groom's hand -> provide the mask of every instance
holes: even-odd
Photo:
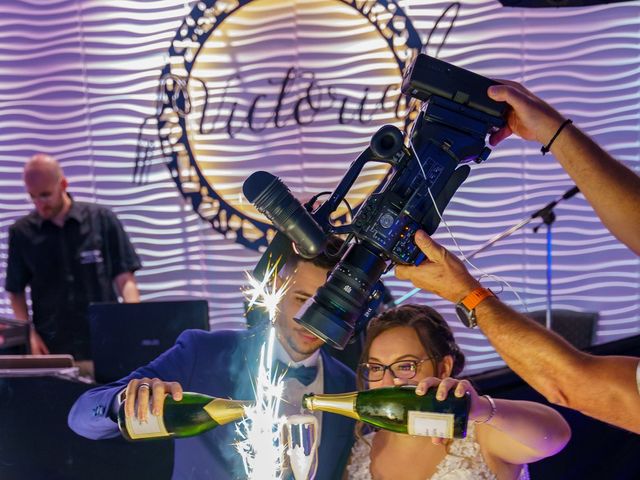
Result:
[[[128,417],[136,417],[141,421],[147,421],[148,417],[150,398],[152,413],[155,416],[162,416],[164,403],[166,394],[170,394],[175,401],[181,400],[183,391],[181,385],[177,382],[165,382],[157,378],[150,379],[146,377],[141,379],[134,379],[130,381],[126,388],[125,407],[125,415]]]

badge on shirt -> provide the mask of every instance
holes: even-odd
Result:
[[[97,249],[92,250],[80,251],[80,263],[84,265],[85,264],[92,264],[103,263],[103,259],[101,250]]]

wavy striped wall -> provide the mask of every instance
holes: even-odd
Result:
[[[183,19],[195,3],[169,0],[133,1],[30,0],[0,3],[0,281],[4,282],[8,226],[31,208],[21,184],[21,168],[26,158],[36,151],[47,151],[60,158],[76,198],[109,205],[122,220],[146,266],[138,275],[144,300],[201,297],[209,299],[213,328],[242,328],[242,271],[250,270],[259,256],[223,237],[202,220],[181,197],[161,157],[155,157],[145,184],[131,182],[138,129],[144,118],[155,113],[155,89],[170,43]],[[527,10],[502,8],[497,1],[471,0],[462,2],[458,20],[439,57],[486,75],[522,81],[565,113],[616,156],[638,171],[640,164],[640,5],[637,1],[584,8]],[[554,227],[554,308],[601,312],[596,342],[603,342],[640,333],[640,262],[607,232],[580,195],[557,208],[558,220]],[[571,182],[550,156],[542,157],[537,146],[511,138],[497,148],[488,162],[475,168],[446,211],[446,218],[462,250],[469,252],[570,188]],[[527,227],[476,258],[475,263],[485,271],[502,276],[517,290],[530,311],[545,308],[545,235]],[[345,167],[344,158],[352,158],[367,142],[374,129],[356,131],[361,139],[348,145],[342,156],[317,154],[311,162],[302,150],[292,149],[279,169],[301,194],[319,189],[332,189]],[[503,364],[480,333],[466,331],[454,320],[451,306],[424,293],[415,300],[432,303],[446,314],[468,356],[470,373]],[[448,2],[399,1],[425,37]],[[389,277],[388,283],[398,296],[412,287]],[[0,315],[12,315],[5,294],[0,297]],[[251,168],[271,169],[272,161],[252,160]],[[443,227],[436,236],[449,247],[453,243]],[[281,44],[285,54],[295,43],[295,36]],[[501,297],[517,306],[514,295],[506,291]],[[329,7],[315,21],[332,18]],[[236,184],[242,176],[233,172],[233,156],[228,156]],[[303,130],[293,131],[292,142],[298,142]]]

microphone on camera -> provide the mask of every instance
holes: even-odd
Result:
[[[243,185],[243,192],[246,198],[263,214],[267,217],[278,230],[287,235],[294,244],[297,251],[303,258],[313,258],[323,252],[327,236],[311,215],[291,193],[287,186],[277,177],[265,171],[258,171],[249,176]]]

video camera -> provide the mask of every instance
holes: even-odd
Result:
[[[402,92],[423,102],[407,143],[402,132],[393,125],[384,125],[372,137],[369,146],[352,164],[330,198],[313,210],[315,199],[302,206],[280,179],[266,172],[255,172],[244,182],[243,191],[248,200],[273,223],[279,232],[262,258],[256,272],[273,251],[289,243],[303,258],[312,258],[323,252],[328,235],[347,235],[343,248],[335,254],[340,256],[340,260],[330,274],[327,281],[296,315],[295,320],[324,341],[339,349],[343,349],[356,329],[366,323],[374,313],[371,304],[379,301],[379,278],[395,264],[419,264],[425,257],[413,241],[413,234],[421,229],[430,234],[434,233],[440,221],[439,216],[470,172],[470,167],[464,163],[485,161],[490,152],[485,143],[486,134],[504,125],[505,103],[492,101],[486,94],[487,88],[497,82],[426,55],[419,54],[403,77]],[[390,168],[376,189],[364,201],[348,225],[334,226],[329,218],[343,200],[367,162],[389,163]]]

